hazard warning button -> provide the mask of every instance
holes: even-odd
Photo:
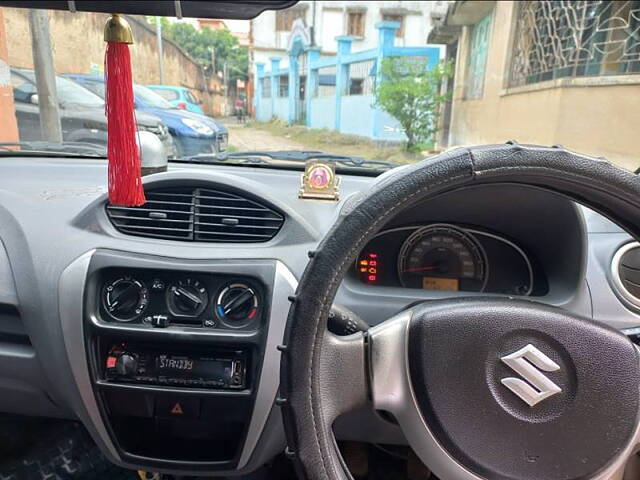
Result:
[[[186,396],[163,396],[156,397],[155,411],[156,417],[173,418],[194,419],[199,417],[200,411],[200,399]]]

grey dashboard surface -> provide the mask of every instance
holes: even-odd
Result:
[[[221,166],[171,165],[168,172],[145,177],[148,185],[174,181],[198,181],[247,191],[278,208],[286,217],[284,227],[275,238],[265,243],[245,244],[215,244],[191,243],[126,236],[115,230],[105,215],[106,183],[106,162],[98,160],[5,158],[0,160],[0,410],[19,413],[81,418],[86,413],[64,347],[58,292],[60,277],[66,268],[84,254],[98,248],[180,260],[265,259],[282,262],[298,279],[307,264],[307,252],[314,249],[334,222],[345,202],[371,187],[377,179],[369,177],[342,176],[340,202],[299,200],[300,172],[247,167]],[[615,250],[632,238],[597,213],[586,210],[545,192],[530,190],[518,195],[518,186],[508,186],[509,200],[489,190],[477,191],[474,198],[486,200],[476,204],[475,211],[464,208],[461,196],[439,203],[436,209],[414,209],[404,221],[457,221],[477,223],[507,231],[513,238],[523,238],[537,231],[543,244],[538,255],[548,255],[550,269],[556,263],[564,269],[545,301],[606,322],[620,328],[640,326],[640,316],[626,308],[618,299],[609,282],[609,266]],[[396,288],[369,287],[347,277],[335,301],[359,314],[371,324],[379,323],[414,301],[435,297],[421,291]],[[565,230],[553,231],[542,223],[562,210]],[[9,328],[22,328],[22,334],[4,335]]]

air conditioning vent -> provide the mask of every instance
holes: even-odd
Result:
[[[147,203],[140,207],[107,206],[107,213],[115,228],[122,232],[130,235],[186,241],[235,243],[264,242],[274,237],[282,226],[284,219],[282,215],[263,204],[232,192],[196,187],[177,187],[146,191]]]
[[[614,255],[612,262],[612,277],[615,289],[617,293],[627,305],[640,310],[640,244],[636,242],[632,242],[621,247]]]

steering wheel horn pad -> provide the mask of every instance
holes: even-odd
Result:
[[[464,299],[433,302],[415,308],[408,327],[407,365],[416,402],[423,418],[438,441],[459,463],[484,478],[587,478],[605,467],[628,443],[633,435],[640,401],[640,363],[637,350],[622,333],[598,323],[588,321],[559,310],[522,301],[495,299]],[[532,392],[533,406],[502,382],[508,379],[522,387],[524,394]]]
[[[499,479],[504,480],[619,479],[625,462],[640,443],[640,361],[637,348],[620,333],[593,320],[536,302],[505,298],[461,298],[421,304],[371,328],[368,332],[339,338],[327,331],[327,318],[338,288],[360,250],[392,217],[415,204],[448,192],[479,184],[515,183],[553,191],[601,213],[635,237],[640,237],[640,178],[601,159],[595,159],[559,148],[508,144],[456,149],[389,173],[364,194],[346,203],[338,219],[311,257],[292,300],[282,348],[280,398],[289,453],[301,479],[344,480],[351,478],[339,453],[331,426],[339,415],[365,406],[392,414],[416,454],[440,479]]]

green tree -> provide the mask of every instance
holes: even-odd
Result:
[[[418,150],[421,143],[432,141],[437,130],[437,114],[440,106],[450,98],[450,93],[444,94],[440,93],[442,82],[452,75],[453,69],[452,63],[439,63],[435,68],[428,70],[426,60],[398,57],[390,57],[383,60],[380,75],[382,80],[375,90],[375,104],[398,120],[403,128],[407,138],[406,148],[409,152]]]
[[[161,16],[162,33],[182,48],[199,63],[211,71],[212,51],[214,52],[216,67],[216,71],[222,71],[226,63],[230,80],[248,78],[248,66],[249,62],[248,49],[239,45],[238,39],[225,29],[215,30],[206,27],[199,31],[191,24],[182,22],[171,23],[165,18]],[[147,21],[155,25],[156,17],[149,17]]]

